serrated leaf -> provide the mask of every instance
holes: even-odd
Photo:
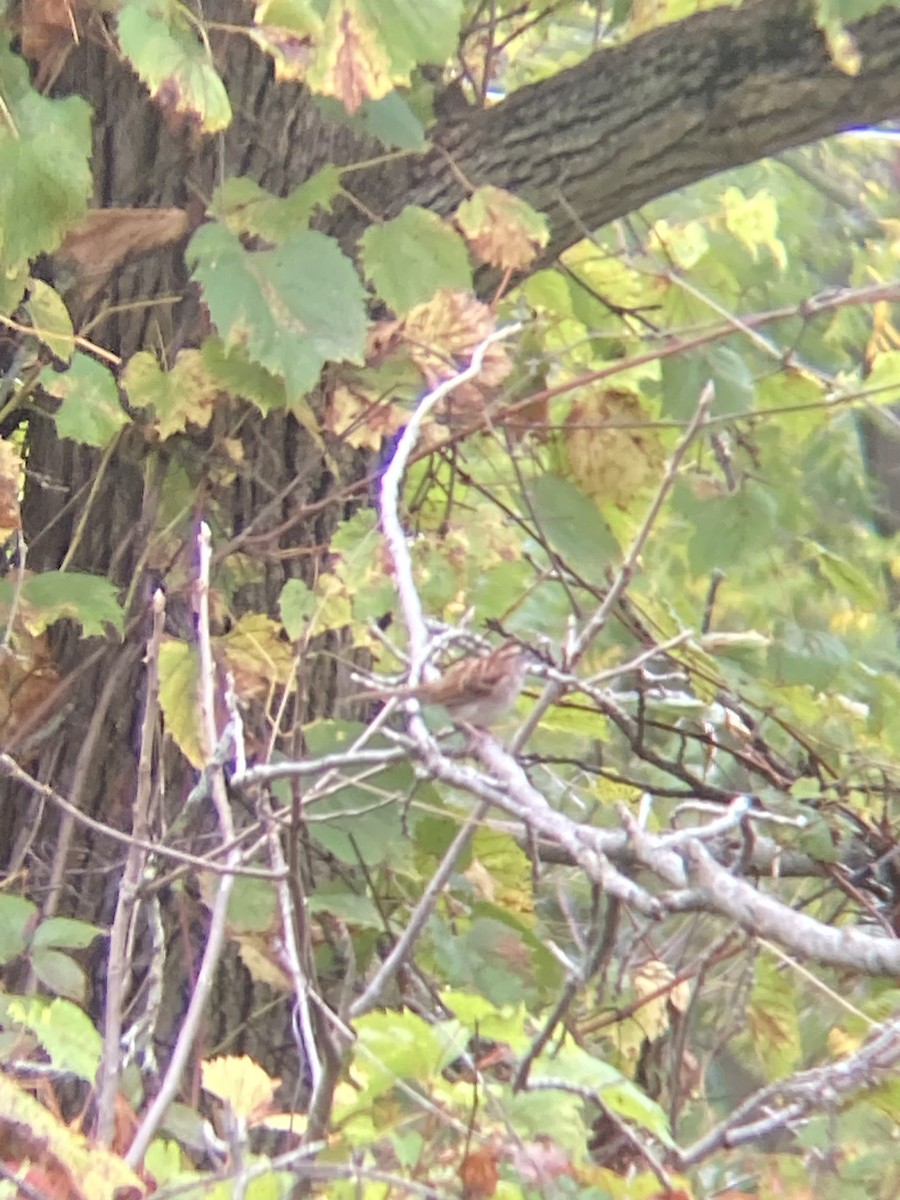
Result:
[[[41,922],[31,940],[31,948],[83,949],[90,945],[96,938],[104,933],[103,929],[84,921],[60,917],[53,917]]]
[[[274,685],[286,685],[293,681],[295,666],[293,652],[285,640],[279,623],[263,614],[250,612],[241,617],[231,630],[214,640],[216,651],[234,675],[236,693],[243,699],[268,697]]]
[[[36,335],[48,348],[54,356],[65,362],[70,362],[75,346],[74,331],[67,307],[58,293],[49,285],[38,279],[33,279],[30,284],[30,294],[26,306]]]
[[[863,571],[848,559],[811,540],[804,540],[803,544],[809,549],[813,560],[822,574],[837,592],[847,596],[857,604],[870,611],[880,611],[884,604],[883,592]]]
[[[316,231],[303,231],[285,240],[277,249],[254,252],[246,251],[237,237],[222,226],[210,222],[196,233],[188,247],[212,317],[227,348],[242,346],[251,359],[285,379],[290,400],[302,397],[314,385],[325,362],[341,360],[362,361],[367,323],[362,286],[353,267],[335,241]]]
[[[417,305],[429,301],[440,289],[467,289],[471,287],[472,274],[465,242],[450,226],[434,214],[416,206],[407,206],[397,218],[382,225],[370,224],[361,241],[364,270],[379,294],[396,314],[404,315]]]
[[[86,354],[76,352],[68,369],[60,374],[49,367],[44,368],[39,378],[40,385],[48,392],[61,398],[63,402],[54,416],[59,435],[85,444],[103,448],[130,420],[122,407],[116,383],[110,370]]]
[[[39,253],[55,250],[65,232],[86,210],[93,184],[89,161],[92,150],[90,106],[81,98],[49,99],[31,88],[27,66],[4,45],[0,43],[0,95],[3,99],[4,118],[0,124],[0,260],[5,274]]]
[[[225,87],[214,68],[209,48],[198,37],[195,21],[190,20],[183,6],[175,0],[124,0],[118,16],[119,45],[167,116],[180,115],[198,125],[208,134],[224,130],[231,123],[231,107]]]
[[[122,374],[121,381],[128,394],[131,404],[137,408],[151,408],[156,418],[156,428],[162,440],[185,431],[189,422],[199,428],[206,428],[211,420],[220,390],[219,384],[207,371],[200,351],[191,349],[179,352],[171,369],[166,371],[161,369],[154,355],[145,351],[138,352],[128,362]]]
[[[326,913],[351,926],[382,931],[384,927],[384,917],[372,901],[365,896],[339,888],[335,886],[321,886],[309,897],[308,906],[310,913]]]
[[[36,974],[47,989],[56,995],[68,998],[74,1001],[83,1001],[86,993],[87,980],[84,971],[69,955],[54,949],[40,949],[29,953],[29,961]]]
[[[749,483],[733,493],[709,496],[694,493],[686,486],[676,486],[674,504],[691,531],[688,547],[688,558],[691,569],[696,575],[705,575],[715,568],[725,569],[735,563],[746,562],[749,555],[769,547],[776,533],[778,520],[778,501],[773,491],[754,483]]]
[[[371,100],[364,104],[356,118],[356,123],[364,132],[366,136],[375,137],[385,145],[405,150],[419,150],[427,143],[424,127],[403,96],[395,90],[379,100]]]
[[[531,265],[539,251],[548,244],[549,228],[547,218],[518,197],[500,188],[488,186],[479,188],[457,208],[456,221],[482,261],[503,270],[522,270]]]
[[[753,989],[747,1012],[747,1029],[758,1058],[765,1070],[767,1079],[783,1078],[797,1068],[802,1054],[798,1013],[799,1004],[795,986],[795,977],[769,958],[761,957],[756,961]]]
[[[358,1040],[354,1050],[353,1077],[358,1073],[367,1082],[366,1091],[369,1099],[393,1085],[395,1079],[427,1081],[436,1079],[440,1073],[461,1051],[469,1034],[455,1020],[434,1025],[407,1009],[400,1011],[370,1013],[358,1019],[353,1026]]]
[[[232,232],[250,234],[274,243],[279,243],[306,228],[312,215],[318,210],[328,212],[340,189],[340,171],[336,166],[328,164],[283,198],[277,197],[246,177],[235,177],[225,181],[215,192],[209,214],[216,217]]]
[[[0,895],[0,965],[6,964],[23,953],[27,947],[30,928],[36,924],[38,917],[37,905],[24,898],[12,895]]]
[[[201,747],[199,721],[199,663],[196,649],[186,643],[172,639],[164,641],[160,649],[159,663],[160,685],[160,706],[164,716],[166,731],[192,765],[199,770],[205,762]]]
[[[65,999],[46,1000],[41,998],[22,999],[10,997],[6,1006],[6,1018],[31,1031],[46,1051],[54,1068],[61,1072],[70,1073],[93,1084],[99,1063],[102,1045],[100,1036],[88,1017],[79,1007]]]
[[[307,75],[307,81],[313,90],[340,100],[349,114],[355,113],[365,100],[383,98],[392,88],[389,56],[379,29],[378,15],[373,19],[356,0],[331,0],[317,52]]]
[[[47,571],[27,579],[21,590],[30,607],[28,626],[31,633],[38,634],[59,619],[67,618],[80,624],[83,637],[108,636],[110,626],[121,636],[124,626],[124,617],[114,586],[106,578],[75,572]]]

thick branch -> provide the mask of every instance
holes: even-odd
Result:
[[[551,258],[583,235],[583,227],[597,228],[664,194],[724,170],[853,127],[873,123],[900,112],[900,12],[889,7],[851,26],[863,64],[856,77],[835,68],[808,4],[797,0],[750,0],[739,8],[719,7],[649,33],[624,46],[595,53],[582,64],[517,92],[494,108],[455,118],[435,131],[438,147],[420,157],[397,162],[347,181],[366,203],[393,213],[412,201],[446,215],[465,197],[464,181],[508,187],[550,215],[552,227]]]

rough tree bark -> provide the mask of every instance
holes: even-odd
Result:
[[[410,202],[447,214],[464,196],[464,182],[510,187],[550,215],[552,230],[548,259],[596,227],[672,190],[734,165],[900,111],[900,11],[886,8],[854,28],[863,66],[855,77],[835,68],[805,3],[754,0],[738,9],[717,8],[605,53],[513,95],[490,111],[457,114],[435,129],[432,149],[347,178],[366,210],[389,216]],[[135,738],[141,695],[140,649],[150,582],[156,577],[142,555],[160,503],[163,467],[129,436],[108,460],[56,437],[52,421],[33,420],[29,432],[29,465],[24,517],[31,567],[56,568],[77,540],[72,567],[106,573],[124,585],[137,574],[148,579],[137,591],[126,645],[105,647],[79,672],[86,644],[62,635],[58,649],[61,672],[70,676],[65,723],[46,742],[34,770],[84,810],[113,823],[126,820],[134,787]],[[222,138],[199,139],[188,129],[169,129],[139,84],[97,30],[87,29],[56,84],[58,94],[79,92],[95,107],[94,168],[96,206],[185,206],[209,197],[218,179],[241,173],[282,194],[327,162],[347,163],[368,155],[346,128],[328,123],[302,87],[272,82],[269,64],[247,38],[232,34],[212,39],[236,118]],[[229,494],[230,528],[218,531],[223,539],[251,526],[257,535],[284,528],[266,547],[266,583],[254,606],[270,609],[288,573],[309,568],[311,550],[322,547],[345,508],[330,469],[299,424],[278,415],[241,423],[248,468]],[[103,311],[90,336],[123,358],[146,346],[169,360],[202,333],[202,316],[180,252],[167,249],[124,267],[80,318]],[[102,923],[109,920],[119,873],[118,849],[61,825],[48,810],[26,859],[35,881],[49,888],[50,906]],[[249,1019],[265,998],[234,960],[225,986],[212,1005],[217,1027],[206,1032],[211,1045],[232,1034],[231,1048],[253,1054],[283,1075],[291,1072],[277,1052],[280,1041],[290,1043],[283,1006],[266,1025]],[[23,847],[20,831],[38,818],[34,798],[21,793],[0,838],[0,858],[9,866]],[[359,207],[344,205],[327,228],[352,249],[361,230]],[[310,699],[312,711],[327,711],[335,682],[324,665]],[[246,17],[243,5],[204,5],[205,17],[240,24]],[[191,781],[174,769],[166,780],[167,803],[176,809]],[[222,412],[212,433],[228,429],[235,413]],[[199,904],[182,922],[203,919]]]

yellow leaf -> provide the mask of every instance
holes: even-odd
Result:
[[[251,1123],[260,1118],[272,1110],[274,1093],[281,1080],[271,1078],[255,1061],[246,1056],[223,1056],[203,1063],[201,1068],[202,1074],[202,1086],[231,1108],[234,1113]]]
[[[215,647],[222,656],[226,666],[234,673],[236,693],[243,699],[264,698],[269,695],[273,686],[291,684],[294,674],[294,662],[291,648],[284,638],[281,624],[259,613],[248,613],[238,621],[233,630],[214,641]]]

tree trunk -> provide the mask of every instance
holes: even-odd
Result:
[[[900,110],[900,12],[886,8],[855,27],[864,70],[853,77],[834,67],[806,4],[756,0],[739,8],[721,7],[655,32],[515,94],[494,109],[454,115],[437,128],[434,148],[347,177],[364,207],[342,206],[329,228],[354,250],[364,209],[389,216],[413,202],[447,215],[464,196],[466,184],[492,183],[518,192],[550,215],[552,234],[547,261],[592,229],[645,202],[718,171]],[[35,770],[85,813],[127,828],[134,793],[148,599],[164,567],[145,559],[147,539],[159,513],[166,464],[129,432],[108,458],[57,437],[51,419],[31,422],[24,522],[32,569],[69,566],[109,576],[124,589],[137,577],[124,645],[104,645],[80,668],[94,646],[61,631],[57,648],[60,673],[69,677],[64,726],[47,738]],[[168,124],[96,28],[75,47],[55,88],[60,94],[78,92],[94,105],[94,206],[180,207],[207,201],[219,180],[244,174],[281,195],[326,163],[350,163],[368,152],[347,127],[330,123],[301,86],[273,82],[270,65],[246,36],[214,34],[213,43],[235,113],[233,125],[219,137],[200,138],[188,124]],[[331,466],[305,430],[287,414],[240,421],[247,470],[216,497],[229,519],[216,535],[224,542],[254,521],[257,534],[283,529],[266,548],[265,583],[251,606],[270,612],[288,574],[311,570],[348,502],[337,494]],[[123,359],[148,347],[168,362],[203,335],[204,316],[183,262],[183,246],[156,252],[124,267],[77,317],[92,339]],[[17,793],[4,826],[0,854],[6,865],[28,864],[37,893],[44,889],[48,908],[108,924],[121,871],[122,851]],[[231,956],[213,1007],[219,1027],[207,1030],[208,1046],[239,1029],[238,1047],[288,1077],[292,1066],[276,1053],[287,1042],[286,1005],[276,1006],[265,1024],[248,1019],[272,998]],[[191,975],[188,937],[171,953],[170,1027],[175,1028]],[[312,712],[327,712],[335,689],[333,671],[324,655],[308,697]],[[194,779],[178,764],[166,772],[165,801],[172,819]],[[182,896],[174,907],[173,925],[202,932],[204,917],[200,903]],[[225,409],[199,443],[203,448],[232,426],[235,413]],[[214,15],[219,22],[243,23],[244,5],[218,4]],[[298,522],[297,516],[314,503],[316,516]]]

